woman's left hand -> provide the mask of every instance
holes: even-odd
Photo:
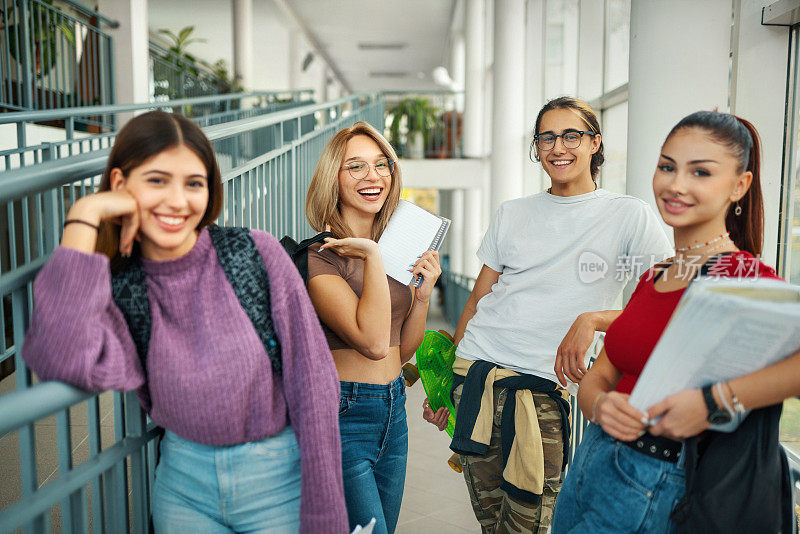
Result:
[[[424,304],[428,303],[436,281],[442,272],[440,264],[438,251],[427,251],[421,255],[419,259],[414,264],[410,270],[415,278],[420,275],[423,277],[423,283],[415,290],[415,300]]]
[[[649,432],[653,435],[662,435],[671,439],[680,441],[696,435],[709,428],[710,424],[707,420],[708,410],[699,389],[688,389],[672,395],[651,407],[647,412],[651,420],[662,416],[659,422],[649,428]]]

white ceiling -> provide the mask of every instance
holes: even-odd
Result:
[[[382,90],[435,89],[440,88],[432,81],[431,72],[437,66],[448,66],[448,37],[456,0],[288,0],[288,4],[333,63],[353,92]],[[406,43],[405,47],[398,50],[364,50],[359,48],[359,43],[381,44],[390,43]],[[371,77],[370,72],[405,73],[402,77]]]

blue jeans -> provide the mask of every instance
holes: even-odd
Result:
[[[300,490],[300,450],[292,428],[288,426],[282,432],[260,441],[231,446],[209,446],[186,440],[167,430],[160,446],[161,456],[157,467],[153,498],[153,522],[156,533],[228,534],[232,532],[296,534],[299,529]]]
[[[557,500],[552,525],[551,534],[578,533],[669,533],[675,531],[675,524],[669,520],[669,514],[685,492],[685,476],[682,462],[671,463],[646,456],[619,442],[604,432],[600,426],[591,424],[586,430]]]
[[[402,376],[385,385],[340,381],[341,390],[339,415],[342,455],[344,490],[351,531],[358,524],[365,526],[373,517],[377,520],[373,533],[378,534],[394,533],[400,510],[405,478],[408,447],[408,433],[405,406],[405,385]]]

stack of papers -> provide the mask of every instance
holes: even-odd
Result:
[[[683,390],[732,379],[766,367],[800,350],[800,287],[772,279],[752,279],[700,278],[688,287],[663,334],[650,357],[629,399],[630,404],[642,412],[669,396]]]

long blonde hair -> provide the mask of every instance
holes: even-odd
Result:
[[[338,178],[346,150],[347,142],[355,136],[364,135],[374,140],[386,157],[395,162],[388,196],[373,222],[371,238],[377,242],[399,202],[402,186],[401,170],[397,164],[397,155],[390,143],[371,125],[362,120],[339,131],[328,141],[318,162],[307,194],[305,211],[308,222],[318,232],[324,231],[326,223],[330,225],[332,233],[339,238],[354,237],[354,233],[344,220],[339,209],[339,182]]]

